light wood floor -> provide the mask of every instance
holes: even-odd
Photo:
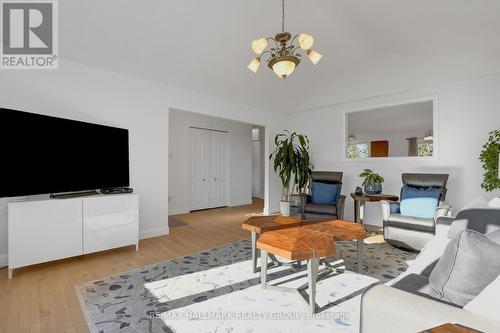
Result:
[[[253,205],[202,211],[180,215],[174,217],[181,225],[170,229],[170,235],[141,240],[139,251],[135,252],[135,247],[129,247],[46,264],[15,270],[13,280],[8,280],[6,268],[0,271],[0,333],[48,332],[52,333],[65,332],[89,332],[74,289],[77,284],[141,267],[150,264],[249,237],[248,233],[241,229],[241,224],[248,216],[261,213],[263,208],[263,200],[255,199]]]

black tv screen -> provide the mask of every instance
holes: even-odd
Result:
[[[0,168],[0,197],[8,197],[102,189],[107,188],[129,186],[129,153],[128,130],[124,129],[30,113],[0,108],[0,142],[2,142]]]

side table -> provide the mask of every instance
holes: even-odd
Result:
[[[365,204],[367,202],[378,202],[382,200],[393,201],[398,201],[399,197],[395,195],[383,194],[366,194],[358,195],[354,193],[351,193],[351,197],[353,198],[354,202],[354,212],[355,222],[363,225]]]

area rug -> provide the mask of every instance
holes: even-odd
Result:
[[[247,239],[145,267],[76,286],[76,290],[91,333],[124,332],[223,332],[227,333],[246,332],[314,332],[318,331],[345,332],[358,332],[360,293],[373,283],[390,281],[406,270],[408,261],[414,259],[416,254],[400,250],[387,244],[365,244],[365,275],[356,274],[356,242],[337,242],[336,247],[346,269],[345,273],[320,281],[317,287],[317,302],[322,311],[312,316],[298,294],[260,288],[260,276],[251,272],[251,244]],[[306,282],[306,271],[281,267],[270,270],[270,277],[275,282],[286,279],[284,286],[296,287]]]

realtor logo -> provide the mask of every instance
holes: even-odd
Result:
[[[58,63],[57,51],[58,51],[57,3],[55,0],[33,1],[22,1],[2,0],[1,5],[2,30],[1,37],[1,56],[0,69],[57,69]]]

